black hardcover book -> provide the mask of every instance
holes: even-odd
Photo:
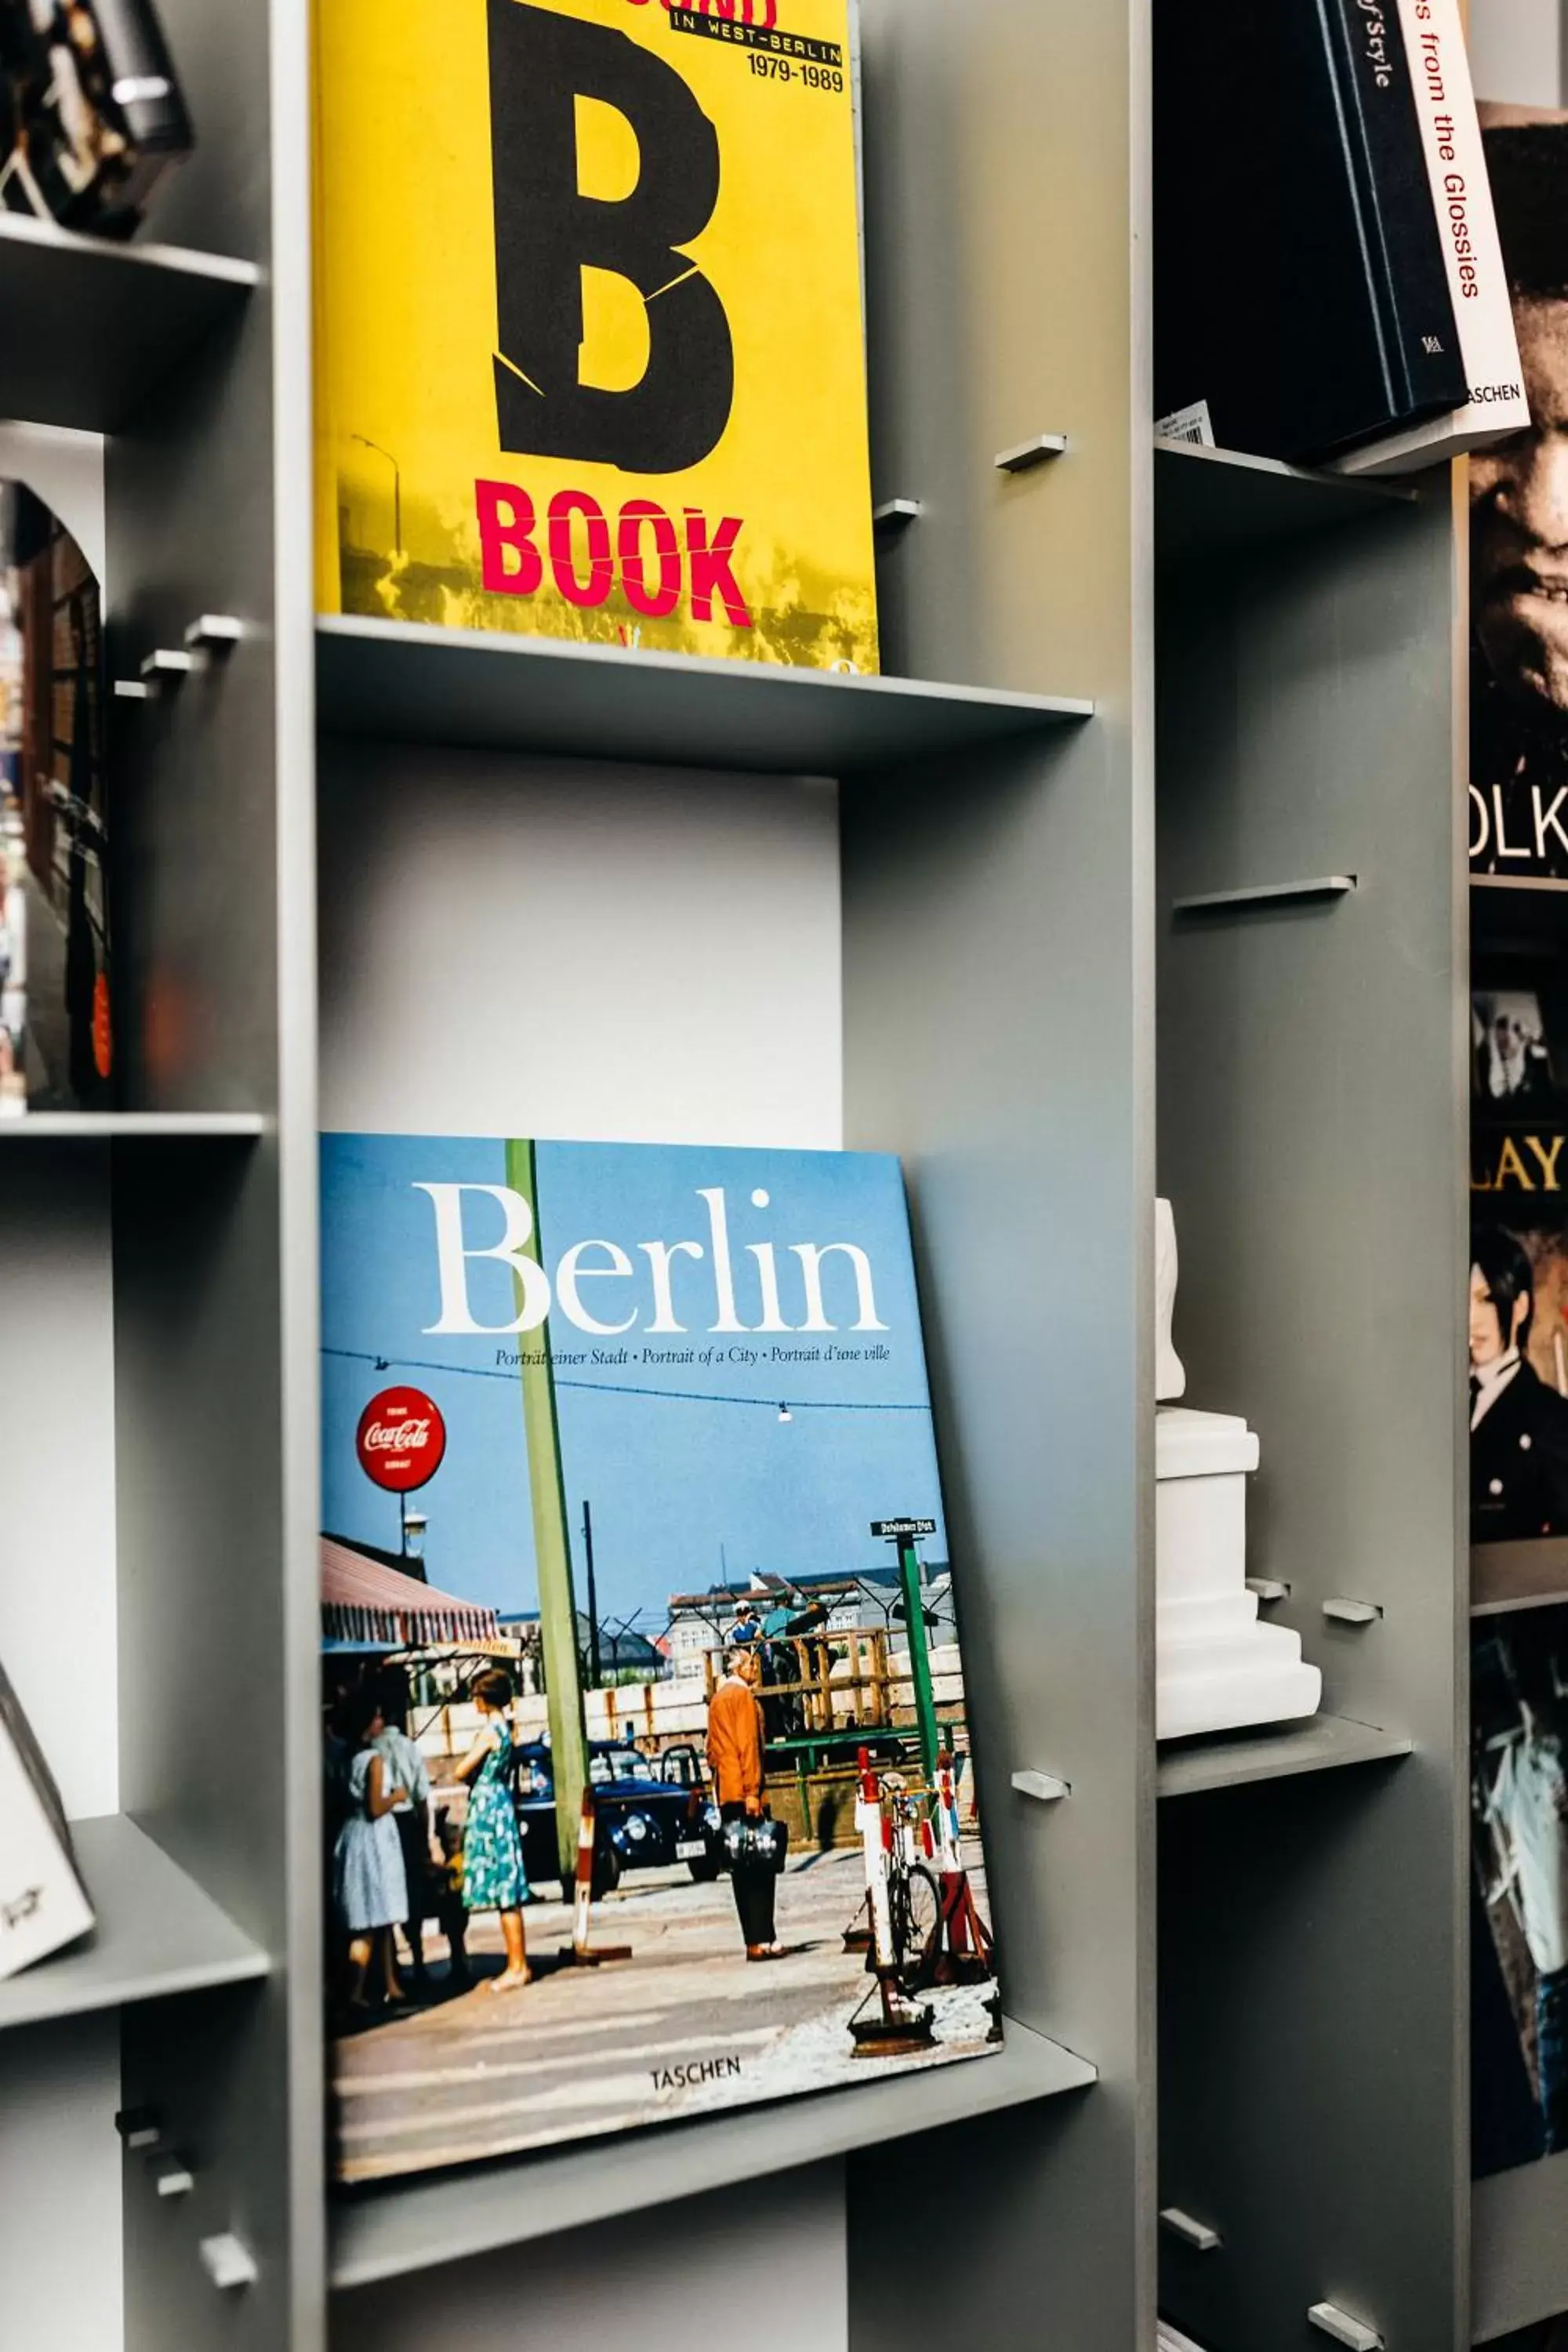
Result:
[[[1249,19],[1246,38],[1208,0],[1157,0],[1154,13],[1156,415],[1164,415],[1205,403],[1219,445],[1295,461],[1321,460],[1460,404],[1468,391],[1402,38],[1394,11],[1346,0],[1282,0]]]
[[[1327,0],[1327,21],[1339,50],[1344,106],[1359,134],[1352,146],[1368,235],[1369,272],[1376,284],[1380,313],[1389,325],[1388,362],[1396,399],[1410,416],[1445,412],[1468,397],[1468,387],[1402,26],[1396,0]]]

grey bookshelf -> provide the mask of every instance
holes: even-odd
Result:
[[[430,2293],[428,2339],[455,2326],[468,2260],[831,2157],[846,2164],[851,2352],[1031,2342],[1068,2352],[1149,2352],[1157,2303],[1202,2343],[1304,2352],[1310,2305],[1342,2301],[1407,2352],[1456,2352],[1555,2283],[1553,2176],[1486,2185],[1471,2210],[1465,2126],[1468,1555],[1461,1411],[1467,1148],[1459,526],[1447,474],[1393,488],[1151,440],[1147,13],[1037,0],[863,0],[868,278],[877,500],[919,507],[880,546],[885,678],[842,679],[316,617],[312,593],[307,0],[162,0],[202,142],[139,245],[114,248],[0,223],[1,405],[37,422],[106,429],[111,644],[122,677],[208,612],[248,624],[230,656],[156,704],[116,708],[117,787],[132,881],[120,992],[128,1112],[0,1129],[0,1174],[38,1147],[111,1146],[121,1790],[100,1943],[0,1993],[0,2023],[118,2011],[122,2095],[202,2157],[195,2195],[170,2205],[127,2163],[122,2257],[126,2352],[311,2352],[375,2281]],[[317,1690],[317,1172],[319,1019],[335,1020],[356,920],[393,921],[333,831],[343,768],[425,761],[418,837],[374,843],[377,875],[439,843],[449,762],[495,793],[540,760],[839,778],[846,1140],[901,1153],[909,1171],[965,1642],[1010,2039],[984,2063],[331,2207],[325,2184]],[[1153,1738],[1152,1213],[1156,1186],[1176,1202],[1183,1264],[1179,1336],[1194,1404],[1247,1413],[1263,1444],[1251,1524],[1326,1687],[1313,1724],[1159,1753]],[[453,883],[438,985],[474,1064],[513,1050],[513,1007],[463,1003],[468,901]],[[978,2222],[910,2260],[910,2185],[957,2180]],[[233,2229],[257,2263],[250,2286],[216,2289],[200,2242]],[[1219,2232],[1203,2256],[1155,2227],[1173,2204]],[[156,1019],[173,970],[190,1018],[173,1054]],[[1049,465],[999,471],[995,453],[1065,435]],[[1359,1629],[1324,1621],[1321,1601],[1348,1593],[1382,1612]],[[1013,1788],[1026,1768],[1067,1784],[1051,1804]],[[395,1061],[388,1011],[371,1057]]]
[[[1364,521],[1392,502],[1408,502],[1416,494],[1404,486],[1290,466],[1273,459],[1158,437],[1154,445],[1159,560],[1163,570],[1179,571],[1198,562],[1223,561],[1273,549],[1339,526]]]
[[[236,1927],[195,1881],[135,1825],[122,1815],[79,1822],[72,1832],[77,1865],[95,1914],[95,1927],[80,1943],[0,1986],[0,2031],[213,1988],[250,1982],[268,1973],[268,1956]]]
[[[1157,1773],[1157,1794],[1163,1800],[1250,1785],[1257,1782],[1398,1759],[1412,1753],[1412,1738],[1326,1712],[1282,1728],[1167,1743],[1161,1749]]]
[[[7,318],[47,320],[47,332],[8,335],[0,362],[0,415],[97,432],[114,432],[128,421],[149,394],[239,307],[258,283],[254,261],[149,242],[118,244],[69,232],[16,213],[0,215],[0,305]]]
[[[1092,704],[1081,698],[994,691],[885,676],[866,677],[515,635],[331,615],[318,623],[318,695],[323,730],[389,740],[664,764],[850,778],[936,758],[975,754],[1091,717]]]
[[[344,2206],[334,2218],[330,2274],[340,2289],[375,2284],[724,2187],[737,2180],[755,2180],[832,2156],[879,2147],[941,2127],[1087,2090],[1097,2079],[1093,2065],[1011,2021],[1003,2045],[994,2055],[867,2085],[633,2135],[607,2147],[567,2147],[546,2157],[369,2195]]]

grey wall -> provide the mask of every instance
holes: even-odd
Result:
[[[595,2343],[612,2352],[689,2352],[707,2344],[742,2343],[746,2352],[847,2352],[842,2166],[830,2164],[723,2192],[468,2263],[459,2273],[438,2271],[342,2297],[336,2312],[332,2352],[431,2352],[431,2347],[460,2343],[463,2352],[542,2352],[544,2347]]]
[[[1568,12],[1560,0],[1470,0],[1468,35],[1473,82],[1478,97],[1517,104],[1554,107],[1563,104],[1564,31]]]

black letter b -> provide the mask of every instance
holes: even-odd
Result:
[[[489,69],[500,348],[495,368],[499,435],[502,450],[610,464],[632,473],[671,473],[695,466],[715,447],[728,423],[733,397],[733,348],[727,318],[712,285],[679,250],[705,229],[718,200],[721,167],[716,132],[686,84],[664,61],[623,33],[513,0],[489,0]],[[650,354],[641,383],[623,393],[583,385],[578,378],[584,330],[582,270],[589,266],[621,277],[637,288],[647,306]],[[574,103],[579,96],[609,104],[630,122],[640,153],[638,183],[625,201],[608,202],[580,194]]]

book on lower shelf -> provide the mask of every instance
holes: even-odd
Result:
[[[1478,1619],[1471,1629],[1472,1799],[1475,1867],[1471,1949],[1472,2168],[1479,2179],[1568,2150],[1568,1604],[1559,1603]]]
[[[334,1905],[328,1986],[335,2175],[355,2186],[993,2055],[1002,2036],[973,1752],[904,1190],[899,1162],[878,1155],[332,1134],[322,1138],[323,1695]]]
[[[12,1684],[0,1664],[0,1822],[5,1824],[0,1840],[0,1980],[4,1980],[81,1938],[94,1925],[94,1914],[76,1867],[68,1827],[58,1787]]]
[[[448,0],[436,25],[425,0],[322,0],[318,11],[316,241],[318,604],[334,613],[868,674],[879,668],[859,229],[855,38],[849,0],[791,0],[782,26],[773,1],[614,5],[604,0]]]
[[[79,541],[26,482],[0,480],[0,1119],[26,1113],[111,1109],[117,1100],[111,989],[111,890],[102,615],[99,583]]]

